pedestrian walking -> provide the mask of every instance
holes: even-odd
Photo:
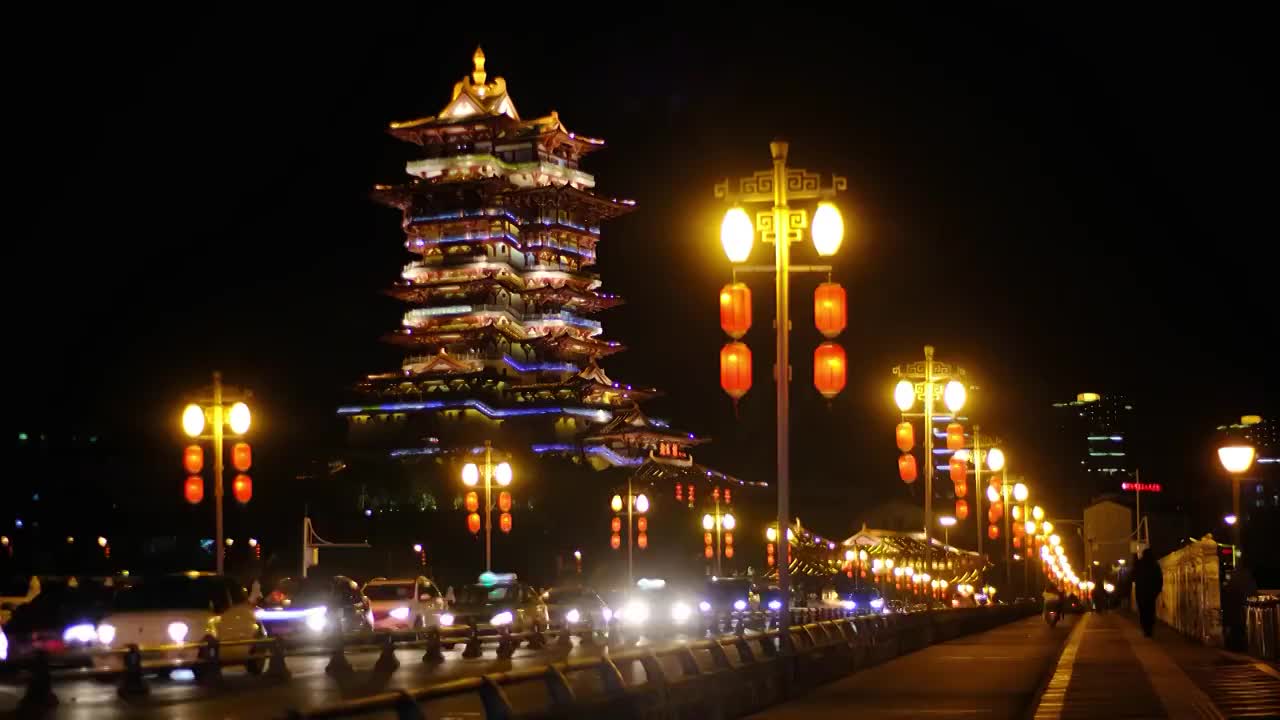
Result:
[[[1141,556],[1135,564],[1133,580],[1141,627],[1146,638],[1152,636],[1156,613],[1156,603],[1163,587],[1163,579],[1161,570],[1152,552],[1149,548],[1144,550]]]

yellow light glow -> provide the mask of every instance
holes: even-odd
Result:
[[[635,507],[636,511],[643,514],[649,510],[650,506],[650,502],[645,494],[642,493],[636,496]]]
[[[852,550],[847,550],[844,556],[846,562],[853,562],[857,554]]]
[[[97,544],[101,547],[105,548],[108,543],[107,538],[102,536],[97,537]]]
[[[1035,522],[1029,520],[1024,523],[1024,529],[1026,534],[1030,536],[1035,535],[1037,526]]]
[[[10,543],[10,538],[7,536],[0,536],[0,546],[8,546]]]
[[[1245,445],[1219,447],[1218,453],[1221,464],[1229,473],[1238,474],[1248,471],[1254,461],[1256,452],[1254,447]]]
[[[1000,498],[1000,494],[998,490],[993,486],[988,486],[986,493],[987,498],[989,502],[993,503],[997,502]]]
[[[185,433],[190,437],[194,438],[199,436],[203,432],[205,424],[205,415],[203,409],[199,406],[195,404],[190,404],[185,407],[182,416],[182,425]]]
[[[1028,487],[1022,483],[1016,483],[1013,488],[1013,496],[1015,501],[1020,502],[1025,502],[1029,495]]]
[[[710,514],[705,514],[702,519],[702,527],[706,530],[710,530],[714,529],[715,525],[715,518]]]
[[[1259,424],[1263,421],[1261,415],[1251,414],[1242,416],[1239,424],[1247,426]]]
[[[859,551],[859,557],[860,561],[864,562],[868,559],[868,555],[865,549]]]
[[[915,400],[915,391],[914,384],[908,380],[903,379],[896,384],[894,392],[894,399],[896,404],[903,413],[910,411],[914,404]]]
[[[813,217],[811,231],[815,249],[820,256],[832,256],[837,252],[842,242],[845,230],[843,220],[837,208],[832,203],[822,202],[818,206]]]
[[[475,486],[479,480],[479,468],[473,463],[468,463],[463,467],[462,474],[462,481],[467,486]]]
[[[1005,455],[1001,449],[997,448],[993,448],[987,452],[987,464],[989,469],[994,472],[999,472],[1004,468],[1006,460]]]
[[[1016,522],[1022,521],[1022,506],[1018,505],[1015,505],[1010,508],[1011,514],[1011,519]]]
[[[1049,541],[1050,545],[1056,547],[1060,546],[1061,542],[1061,538],[1057,534],[1049,535]]]
[[[249,430],[251,418],[250,411],[247,405],[242,402],[236,402],[231,406],[228,418],[228,422],[233,433],[238,434],[244,434]]]
[[[422,551],[422,545],[419,543],[415,543],[412,547],[413,551],[416,553],[421,553]]]
[[[1060,556],[1065,556],[1065,548],[1060,545],[1053,546],[1053,551],[1056,555]]]
[[[618,513],[622,511],[623,505],[623,500],[619,494],[615,494],[611,499],[610,506],[613,512]]]
[[[255,538],[248,538],[248,545],[251,547],[258,547],[259,541]]]
[[[967,392],[965,387],[961,382],[954,380],[950,380],[945,386],[943,395],[944,403],[951,412],[955,413],[962,409],[965,403],[967,396]]]
[[[1098,401],[1100,397],[1099,393],[1088,392],[1078,394],[1077,401],[1081,403],[1089,403]]]
[[[505,487],[511,484],[513,476],[513,472],[510,464],[506,462],[502,462],[497,465],[495,469],[495,478],[498,485]]]
[[[884,567],[882,559],[878,558],[872,559],[872,567],[874,572],[880,572]]]
[[[1044,514],[1043,509],[1039,506],[1034,506],[1032,510],[1032,518],[1038,522],[1043,520]]]
[[[1045,520],[1042,525],[1042,534],[1047,536],[1053,533],[1054,526],[1052,522]]]
[[[777,529],[773,527],[769,527],[766,531],[766,537],[768,542],[776,542],[777,538]]]
[[[895,561],[891,558],[887,558],[885,562],[886,563],[886,567],[891,568],[893,568],[895,564]]]
[[[750,255],[755,235],[753,223],[744,209],[740,207],[733,207],[727,211],[721,225],[721,241],[726,255],[731,262],[738,263],[745,262]]]
[[[731,514],[726,514],[722,516],[722,525],[725,530],[733,530],[736,525],[736,518]]]

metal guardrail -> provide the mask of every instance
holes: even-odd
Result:
[[[1272,596],[1256,596],[1248,598],[1245,604],[1247,648],[1250,655],[1267,660],[1280,660],[1280,597]]]
[[[728,718],[744,716],[847,673],[932,644],[1037,613],[1038,608],[1029,604],[920,613],[817,620],[748,637],[739,627],[734,636],[697,641],[659,650],[636,648],[592,658],[572,659],[536,668],[461,679],[417,689],[389,692],[311,710],[289,712],[288,720],[315,720],[394,715],[401,720],[426,720],[425,705],[470,694],[478,697],[486,720],[518,720],[553,717],[686,718]],[[517,710],[506,690],[530,684],[540,686],[547,701],[541,706]],[[581,672],[595,675],[600,691],[581,696],[574,691],[568,678]],[[640,664],[645,682],[629,685],[621,668]],[[793,651],[785,654],[778,642],[785,631]],[[678,674],[668,674],[665,659],[679,667]]]

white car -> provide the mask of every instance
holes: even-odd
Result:
[[[101,647],[120,649],[136,644],[143,653],[144,667],[160,669],[165,665],[190,663],[198,657],[199,649],[195,647],[180,648],[175,646],[204,642],[211,637],[223,642],[266,637],[248,601],[247,591],[234,579],[213,574],[191,572],[146,579],[118,593],[110,610],[96,628],[97,640]],[[266,654],[266,647],[240,646],[221,649],[223,660],[243,659],[251,673],[261,672]],[[119,654],[102,655],[102,667],[113,670],[123,668],[123,656]]]
[[[362,591],[369,601],[372,611],[374,628],[380,630],[398,630],[419,629],[439,624],[439,617],[446,608],[442,594],[432,581],[420,575],[416,578],[399,578],[395,579],[375,578],[365,585]]]

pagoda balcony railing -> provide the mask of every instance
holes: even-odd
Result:
[[[489,314],[504,314],[516,323],[525,326],[552,323],[561,323],[589,330],[591,336],[602,332],[602,322],[587,319],[566,311],[544,313],[524,314],[506,305],[483,304],[473,305],[458,304],[409,310],[404,316],[403,325],[407,327],[422,327],[419,323],[437,318]]]

